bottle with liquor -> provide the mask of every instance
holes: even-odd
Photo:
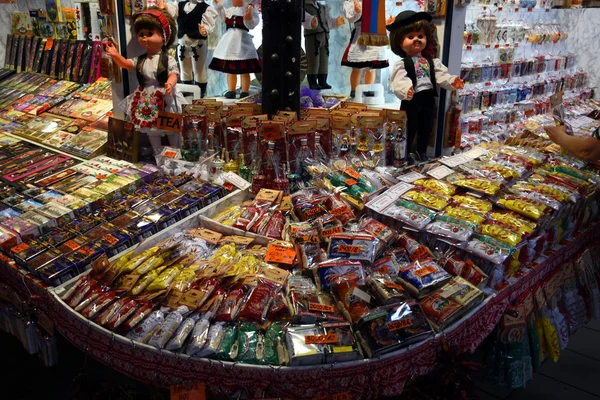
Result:
[[[325,150],[321,144],[321,136],[316,134],[315,139],[315,151],[314,158],[319,162],[322,164],[327,165],[329,161],[329,157],[327,155]]]
[[[287,170],[284,164],[282,167],[283,173],[277,173],[276,171],[276,177],[273,182],[273,189],[282,191],[285,197],[286,196],[290,194],[290,185],[289,181],[287,177]]]
[[[249,182],[251,182],[252,176],[252,172],[251,168],[246,165],[245,156],[242,152],[239,155],[238,167],[239,165],[238,173],[242,178]]]
[[[301,176],[305,175],[307,171],[303,171],[303,162],[308,159],[312,159],[313,155],[308,146],[308,139],[302,138],[300,141],[300,146],[296,152],[295,169],[295,173]]]

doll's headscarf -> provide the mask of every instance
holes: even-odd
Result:
[[[142,15],[148,15],[154,17],[158,21],[162,28],[164,41],[165,44],[169,43],[172,34],[171,30],[171,26],[169,20],[161,10],[153,9],[149,10],[145,10],[135,14],[133,20]]]

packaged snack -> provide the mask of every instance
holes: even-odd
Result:
[[[372,263],[376,257],[376,250],[379,240],[370,235],[352,234],[336,234],[330,237],[330,241],[328,253],[330,258],[343,258],[353,260],[360,260]]]
[[[452,253],[448,253],[440,257],[439,262],[447,272],[454,276],[460,276],[478,288],[487,281],[487,275],[476,266],[473,264],[472,260],[468,260],[464,261]]]
[[[485,214],[486,213],[492,210],[493,206],[492,203],[486,200],[477,198],[473,196],[467,195],[454,195],[451,200],[452,204],[459,205],[463,208],[465,208]]]
[[[258,322],[264,321],[272,301],[280,287],[273,282],[265,279],[256,286],[252,288],[238,316],[239,320],[244,320]]]
[[[316,274],[317,282],[321,290],[328,290],[332,285],[336,279],[352,279],[356,278],[359,285],[364,285],[365,274],[362,265],[359,261],[342,260],[338,259],[339,260],[329,260],[317,264]]]
[[[248,322],[244,322],[239,325],[237,340],[237,354],[236,361],[240,361],[252,364],[258,364],[261,359],[262,361],[264,354],[264,337],[256,326]]]
[[[419,179],[413,182],[416,185],[424,187],[430,190],[434,191],[443,195],[450,196],[454,195],[456,192],[456,188],[453,184],[443,181],[436,179],[430,178],[425,179]]]
[[[405,249],[410,261],[415,261],[428,259],[432,257],[432,253],[426,246],[422,245],[414,239],[406,232],[400,232],[398,240],[398,244]]]
[[[451,278],[451,276],[436,263],[431,260],[423,260],[419,261],[416,261],[409,265],[400,269],[398,278],[404,287],[416,298],[422,298]]]
[[[128,338],[143,343],[147,343],[150,339],[154,333],[161,325],[165,319],[163,311],[158,310],[153,312],[137,327],[129,332],[126,336]]]
[[[531,219],[535,221],[538,220],[550,212],[551,208],[539,202],[523,197],[512,195],[502,195],[495,201],[498,205]]]
[[[359,359],[361,355],[356,342],[351,325],[347,322],[341,322],[337,323],[324,323],[321,325],[326,335],[336,335],[337,341],[328,345],[326,348],[326,362],[329,363],[352,361]]]
[[[378,276],[369,276],[367,279],[367,287],[369,288],[369,292],[374,296],[379,305],[387,305],[406,301],[410,297],[403,287],[397,283],[393,282],[392,277],[380,275]]]
[[[210,314],[203,316],[195,322],[191,335],[190,340],[184,352],[189,355],[195,355],[200,352],[203,348],[206,342],[210,336],[209,334],[210,322],[209,323]],[[221,326],[224,322],[219,322],[214,325],[217,326]],[[217,343],[214,347],[214,348],[219,347]]]
[[[262,358],[258,357],[261,364],[280,365],[284,363],[284,356],[280,360],[278,347],[281,346],[281,342],[284,335],[283,327],[285,326],[280,322],[274,322],[266,329],[263,342],[263,354]]]
[[[225,299],[219,308],[215,316],[215,321],[235,321],[238,313],[243,304],[246,293],[244,286],[239,285],[230,290]]]
[[[478,232],[484,235],[489,236],[506,243],[514,247],[521,243],[525,237],[508,229],[497,223],[491,222],[483,224],[478,227]]]
[[[370,295],[359,287],[358,283],[358,279],[337,279],[334,283],[334,288],[337,295],[348,314],[348,316],[353,323],[357,322],[369,312],[371,308],[370,304],[372,300]]]
[[[419,304],[412,301],[374,309],[368,316],[364,317],[359,325],[357,335],[361,344],[366,354],[370,357],[376,357],[389,352],[422,340],[432,335],[432,330],[423,313]]]
[[[345,224],[355,218],[354,214],[348,205],[344,202],[339,194],[335,193],[328,196],[325,201],[325,205],[331,214],[341,221],[342,224]]]
[[[371,217],[365,217],[360,220],[359,229],[361,231],[363,231],[375,237],[381,241],[385,244],[390,245],[395,241],[397,237],[397,233],[393,229],[378,221]]]
[[[167,268],[159,274],[157,278],[149,284],[146,290],[149,291],[157,291],[166,289],[171,283],[179,273],[181,264],[176,264],[178,265],[172,266]]]
[[[409,200],[421,205],[437,211],[441,211],[448,205],[449,197],[432,191],[431,192],[423,188],[418,189],[410,190],[403,195],[402,198]]]
[[[512,230],[522,235],[528,235],[533,233],[536,228],[536,224],[522,217],[517,214],[510,211],[494,211],[488,215],[489,220],[493,221],[497,221],[503,224],[508,227]]]
[[[477,236],[472,238],[467,245],[466,249],[467,251],[495,264],[502,264],[515,250],[507,244],[487,236]]]
[[[237,340],[238,334],[238,327],[235,325],[231,325],[228,324],[224,325],[220,334],[222,336],[218,347],[216,351],[212,356],[214,358],[224,360],[234,360],[237,358],[239,351]]]
[[[449,222],[439,221],[435,221],[426,226],[425,230],[430,233],[436,235],[451,239],[458,242],[465,242],[473,235],[473,231],[459,224]]]
[[[124,318],[121,319],[120,330],[121,331],[126,333],[132,330],[136,326],[145,318],[151,313],[155,306],[150,302],[145,302],[137,307],[132,312],[128,313],[132,316],[128,319]]]
[[[317,344],[313,342],[313,337],[322,335],[322,330],[315,326],[290,326],[287,330],[285,337],[286,344],[290,359],[289,360],[290,366],[298,366],[320,364],[325,361],[325,344]]]
[[[485,221],[485,215],[479,212],[464,208],[460,207],[454,207],[448,206],[444,211],[444,215],[461,220],[462,220],[478,225]]]
[[[383,215],[387,216],[418,229],[423,229],[435,217],[435,213],[425,207],[404,200],[400,200],[388,207],[383,211]]]
[[[96,300],[86,306],[81,312],[84,317],[88,319],[92,319],[100,312],[110,304],[116,299],[116,294],[111,291],[110,292],[106,292],[97,297]]]
[[[167,343],[181,324],[183,320],[183,314],[187,312],[189,308],[182,306],[167,315],[164,321],[160,326],[154,333],[148,343],[151,347],[152,346],[156,347],[160,349],[165,347]]]
[[[497,194],[503,187],[501,183],[487,179],[470,176],[470,177],[455,179],[448,178],[449,181],[455,185],[474,190],[474,191],[493,196]]]

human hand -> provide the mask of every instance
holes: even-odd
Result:
[[[455,89],[463,89],[464,87],[464,82],[458,77],[457,76],[452,84],[452,87]]]
[[[544,126],[544,129],[546,133],[552,142],[557,143],[560,137],[566,135],[565,126]]]
[[[167,95],[171,96],[173,92],[173,84],[170,82],[166,82],[165,85],[165,90],[167,94]]]
[[[390,25],[395,21],[395,17],[390,15],[386,20],[386,25]]]
[[[345,21],[343,17],[340,16],[336,18],[336,27],[338,27],[344,24]]]
[[[354,9],[355,13],[360,14],[362,11],[362,7],[361,3],[357,0],[354,0]]]
[[[206,29],[203,24],[198,24],[199,28],[199,30],[202,36],[207,36],[208,33]]]
[[[411,100],[413,98],[414,94],[414,89],[411,87],[408,91],[407,93],[406,100]]]
[[[252,18],[252,6],[248,5],[245,12],[244,17],[245,20],[251,20]]]
[[[316,29],[318,24],[317,18],[316,17],[312,17],[311,23],[311,27],[312,29]]]
[[[119,53],[112,41],[104,41],[103,43],[106,54],[112,58],[113,57],[116,55],[120,54]]]

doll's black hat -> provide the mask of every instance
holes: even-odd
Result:
[[[416,12],[411,10],[401,11],[395,18],[395,21],[389,25],[385,27],[389,31],[396,28],[400,28],[411,24],[420,20],[432,21],[432,17],[429,13],[425,12]]]

